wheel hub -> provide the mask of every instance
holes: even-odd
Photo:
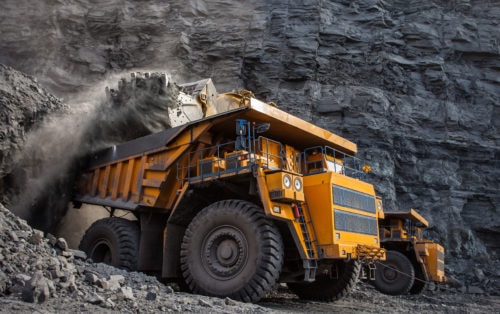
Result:
[[[393,269],[391,269],[395,266],[389,266],[392,268],[386,267],[385,266],[383,272],[384,278],[388,281],[393,281],[397,279],[398,273]]]
[[[237,260],[239,253],[238,247],[238,243],[237,243],[231,239],[226,239],[228,240],[223,240],[217,248],[217,260],[222,264],[226,266],[234,265],[234,264]]]
[[[242,232],[238,229],[232,226],[224,225],[212,230],[205,239],[202,248],[203,257],[208,273],[216,279],[229,280],[241,272],[246,263],[248,255],[247,251],[248,247],[246,239]]]

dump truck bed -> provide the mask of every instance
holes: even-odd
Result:
[[[429,222],[421,215],[415,210],[414,209],[410,209],[406,211],[403,211],[384,212],[385,219],[391,219],[392,217],[400,219],[408,219],[413,222],[417,222],[422,224],[425,228],[429,226]]]

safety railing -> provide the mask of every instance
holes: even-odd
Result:
[[[302,163],[302,171],[304,175],[308,175],[322,172],[331,171],[351,177],[359,179],[365,179],[369,167],[364,164],[359,158],[353,156],[339,151],[329,146],[316,146],[305,149],[301,155]]]
[[[256,155],[260,157],[263,164],[266,168],[273,170],[279,170],[285,168],[285,164],[283,158],[283,147],[281,143],[277,141],[261,136],[256,140]]]
[[[202,181],[216,179],[224,176],[246,172],[255,165],[271,170],[281,170],[285,168],[285,164],[282,154],[283,151],[281,143],[265,137],[260,136],[256,139],[249,142],[246,146],[249,149],[235,149],[239,145],[234,141],[225,143],[190,152],[187,159],[177,162],[177,180],[198,180]]]

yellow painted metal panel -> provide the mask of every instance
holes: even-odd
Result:
[[[119,163],[113,167],[111,177],[112,175],[111,194],[112,199],[117,199],[118,195],[120,179],[121,176],[122,178],[122,167],[123,163]]]
[[[132,180],[131,182],[134,169],[134,164],[135,160],[133,159],[129,159],[126,163],[126,165],[127,163],[125,180],[123,188],[122,197],[123,201],[127,201],[129,198],[129,194],[131,186]]]
[[[111,166],[108,164],[105,168],[104,172],[101,173],[103,173],[100,181],[99,182],[99,186],[100,194],[99,194],[101,198],[105,198],[107,195],[108,186],[110,171]]]
[[[307,202],[308,202],[313,222],[315,223],[315,229],[319,247],[325,258],[346,258],[349,253],[353,258],[357,256],[357,249],[358,245],[365,245],[376,249],[380,248],[378,233],[378,228],[375,228],[376,234],[366,234],[344,231],[335,230],[334,211],[340,209],[346,212],[355,214],[372,219],[376,219],[377,213],[370,213],[357,209],[339,206],[333,204],[332,184],[334,184],[370,195],[374,195],[374,190],[372,185],[363,182],[359,184],[360,181],[355,179],[346,177],[342,175],[330,172],[325,172],[304,177],[304,188]]]
[[[333,181],[332,179],[332,184],[333,184],[350,189],[366,194],[371,195],[375,197],[375,193],[373,185],[355,178],[349,177],[341,174],[333,173],[332,172]]]
[[[90,194],[91,196],[95,196],[98,192],[99,178],[99,174],[100,170],[101,169],[97,168],[93,171],[93,175],[88,177],[92,182]]]
[[[415,210],[414,209],[410,209],[406,211],[404,211],[384,212],[385,217],[389,219],[393,218],[400,219],[409,219],[414,222],[418,222],[422,224],[425,228],[429,226],[429,222],[421,215]]]
[[[308,204],[312,219],[315,225],[315,229],[318,242],[319,245],[331,245],[333,242],[333,211],[332,207],[333,203],[333,199],[331,181],[331,173],[322,173],[303,177],[305,198]]]
[[[142,194],[143,194],[142,185],[142,179],[144,176],[144,170],[147,157],[148,156],[144,155],[140,158],[140,162],[138,164],[138,168],[134,175],[136,175],[135,180],[132,181],[136,183],[137,184],[133,184],[132,189],[133,192],[137,192],[132,194],[131,200],[137,203],[141,202]]]
[[[426,263],[431,277],[433,281],[440,282],[445,282],[444,265],[444,248],[440,245],[436,243],[418,243],[417,246],[425,246],[426,251],[428,252],[428,256],[424,260]]]
[[[251,110],[245,114],[248,116],[263,121],[271,123],[271,132],[278,137],[289,138],[292,133],[294,138],[287,142],[297,142],[307,146],[324,145],[333,147],[341,151],[354,156],[358,150],[356,144],[331,132],[274,107],[256,99],[252,98],[248,107]]]

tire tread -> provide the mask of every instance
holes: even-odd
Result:
[[[132,271],[137,269],[137,259],[139,247],[140,231],[139,227],[137,223],[123,218],[115,217],[108,217],[95,221],[86,231],[79,245],[79,249],[87,253],[90,253],[95,238],[101,230],[106,230],[112,233],[115,238],[117,245],[115,249],[117,253],[117,262],[114,266]]]
[[[274,286],[280,274],[283,261],[283,243],[279,232],[272,222],[267,219],[262,210],[252,203],[240,200],[223,200],[208,206],[196,215],[189,225],[185,233],[180,254],[181,269],[183,276],[191,291],[195,293],[223,297],[222,295],[217,295],[210,291],[206,291],[200,287],[191,273],[188,263],[189,258],[190,244],[198,227],[207,221],[214,212],[223,213],[244,221],[249,224],[260,242],[260,262],[248,282],[240,289],[232,293],[229,297],[246,302],[256,302],[266,295]]]

